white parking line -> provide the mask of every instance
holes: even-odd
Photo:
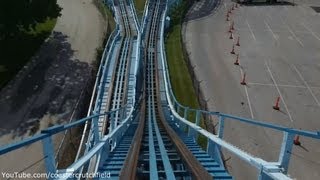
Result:
[[[254,120],[254,116],[252,108],[250,99],[248,91],[247,86],[245,86],[245,91],[247,99],[250,112],[252,120],[253,118]],[[244,73],[242,69],[243,68],[240,68],[240,72],[241,76],[242,77]]]
[[[304,46],[302,42],[296,35],[288,25],[287,26],[287,27],[290,32],[300,44],[303,48]]]
[[[269,30],[272,34],[275,40],[278,41],[278,39],[274,33],[269,25],[265,20],[264,22],[268,28]]]
[[[300,23],[303,25],[305,29],[306,29],[316,38],[320,41],[319,35],[318,37],[315,32],[310,29],[310,28],[306,26],[304,22]]]
[[[295,65],[291,65],[292,67],[297,73],[300,77],[302,81],[303,81],[305,85],[308,89],[310,93],[319,107],[320,107],[320,105],[319,101],[315,95],[314,94],[310,87],[306,81],[303,77],[302,75]]]
[[[304,86],[294,85],[282,84],[278,84],[279,87],[283,87],[296,88],[302,88],[306,89],[309,87]],[[254,85],[269,86],[276,86],[273,84],[263,83],[251,82],[246,83],[250,85]],[[315,89],[320,89],[320,86],[309,86],[310,88]]]
[[[304,47],[303,43],[301,41],[296,35],[290,27],[282,18],[281,16],[280,18],[283,23],[284,25],[285,23],[285,25],[294,38],[298,41],[301,46]]]
[[[256,41],[256,37],[255,36],[249,23],[247,19],[246,18],[246,22],[251,33],[254,40]]]
[[[268,20],[272,20],[273,19],[269,13],[269,12],[273,10],[271,7],[267,6],[266,8],[268,9],[266,15],[268,16],[266,17],[270,19]]]
[[[277,82],[276,82],[274,77],[272,73],[268,64],[267,63],[266,61],[265,64],[267,68],[271,78],[272,78],[272,80],[278,92],[281,99],[288,114],[290,121],[293,122],[293,120],[288,108],[286,103],[285,102],[285,101],[279,88]]]
[[[293,85],[279,84],[278,85],[279,87],[283,87],[298,88],[308,88],[304,86]],[[255,85],[268,86],[276,86],[274,84],[260,83],[250,82],[247,84],[251,85]],[[312,87],[315,88],[320,88],[320,87]]]

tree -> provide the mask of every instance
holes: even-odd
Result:
[[[12,37],[22,32],[30,31],[38,23],[44,22],[49,18],[57,18],[60,14],[61,9],[57,3],[57,0],[20,0],[16,1],[12,0],[0,0],[0,40]]]

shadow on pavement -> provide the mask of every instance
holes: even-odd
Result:
[[[87,85],[91,77],[92,71],[91,65],[73,58],[74,52],[67,40],[67,36],[59,32],[53,32],[50,38],[43,44],[39,50],[17,75],[14,79],[9,82],[0,92],[0,136],[11,132],[14,136],[31,135],[35,133],[43,126],[49,126],[69,119],[75,105],[82,91]]]
[[[290,6],[288,5],[293,6],[297,4],[288,1],[276,2],[267,1],[263,1],[259,2],[252,0],[251,2],[247,1],[249,2],[239,2],[240,5],[249,6]]]

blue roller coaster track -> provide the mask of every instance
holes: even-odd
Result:
[[[164,45],[164,32],[169,20],[168,15],[169,3],[165,0],[148,0],[145,5],[145,10],[141,22],[139,22],[134,8],[132,0],[106,0],[105,4],[112,9],[117,26],[110,36],[105,48],[97,76],[87,117],[66,124],[52,126],[29,138],[4,146],[0,148],[0,156],[39,141],[43,144],[43,156],[47,173],[56,174],[51,179],[82,179],[73,175],[80,173],[90,173],[103,174],[107,176],[97,176],[96,179],[190,179],[233,179],[225,167],[222,155],[222,148],[238,157],[246,163],[257,169],[259,179],[292,179],[287,175],[294,138],[298,135],[309,138],[320,139],[320,132],[313,132],[290,128],[250,119],[235,116],[219,112],[213,112],[186,107],[179,103],[175,97],[171,87]],[[234,121],[281,132],[283,136],[277,161],[270,162],[246,152],[224,140],[224,127],[225,121]],[[64,169],[58,169],[56,159],[53,142],[53,136],[79,126],[83,126],[84,128],[77,155],[73,163]],[[207,116],[215,117],[219,121],[216,135],[200,127],[200,123]],[[205,137],[208,146],[204,149],[198,145],[199,136]]]

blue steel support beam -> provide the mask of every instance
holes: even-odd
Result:
[[[184,127],[183,128],[183,123],[180,123],[180,121],[176,120],[177,119],[173,116],[171,116],[173,121],[176,123],[174,124],[178,124],[180,129],[183,131]],[[177,109],[176,111],[179,115],[180,113],[180,108],[179,104],[177,104]],[[185,111],[182,106],[183,112],[184,114],[185,112]]]
[[[208,139],[207,147],[207,151],[208,155],[215,159],[219,164],[220,165],[224,166],[223,159],[222,161],[220,149],[218,145],[212,141],[213,140]]]
[[[279,160],[280,166],[284,169],[284,173],[287,173],[292,150],[293,142],[295,134],[290,133],[286,132],[284,132],[283,139],[279,156]]]
[[[268,174],[263,171],[263,167],[260,168],[260,173],[258,177],[258,180],[273,180],[273,178],[271,178]]]
[[[195,130],[191,128],[189,128],[188,131],[188,136],[193,137],[196,142],[198,136],[198,132]],[[200,111],[196,111],[195,123],[198,127],[199,126],[200,120]]]
[[[219,119],[219,126],[218,133],[218,137],[222,139],[223,138],[224,128],[224,121],[225,117],[224,116],[220,116]]]
[[[56,172],[56,170],[55,163],[56,165],[55,158],[54,147],[53,145],[51,136],[49,137],[47,137],[42,140],[43,151],[43,155],[45,158],[45,165],[47,174],[51,174]]]
[[[110,123],[109,127],[109,131],[111,131],[116,128],[115,119],[115,113],[111,113],[108,119],[109,123]]]
[[[208,139],[207,152],[210,156],[217,160],[219,164],[223,166],[224,165],[223,161],[221,157],[221,146],[218,145],[212,141],[213,140]],[[221,116],[219,118],[219,126],[218,133],[217,137],[222,139],[223,138],[224,128],[224,118],[225,117]]]
[[[68,172],[65,172],[61,173],[61,177],[63,178],[59,178],[62,180],[63,179],[69,179],[72,175],[73,173],[78,172],[79,168],[80,169],[91,160],[92,157],[98,154],[98,152],[100,152],[109,137],[104,137],[103,139],[89,151],[88,151],[87,155],[82,157],[67,168],[68,170]]]
[[[179,115],[180,113],[180,107],[177,103],[177,110],[176,110]]]
[[[93,119],[93,125],[94,139],[95,144],[99,141],[100,137],[99,138],[99,134],[98,119],[100,118],[97,117]]]
[[[180,121],[176,121],[179,122],[180,128],[184,133],[186,129],[186,125],[184,123],[180,123]],[[184,109],[184,118],[187,119],[188,119],[188,116],[187,118],[189,109],[190,108],[186,107]]]
[[[200,114],[201,116],[200,111],[196,111],[195,125],[196,124],[198,126],[200,126],[200,119],[201,117],[200,118]],[[195,130],[194,139],[195,137],[195,142],[198,138],[198,134]]]

